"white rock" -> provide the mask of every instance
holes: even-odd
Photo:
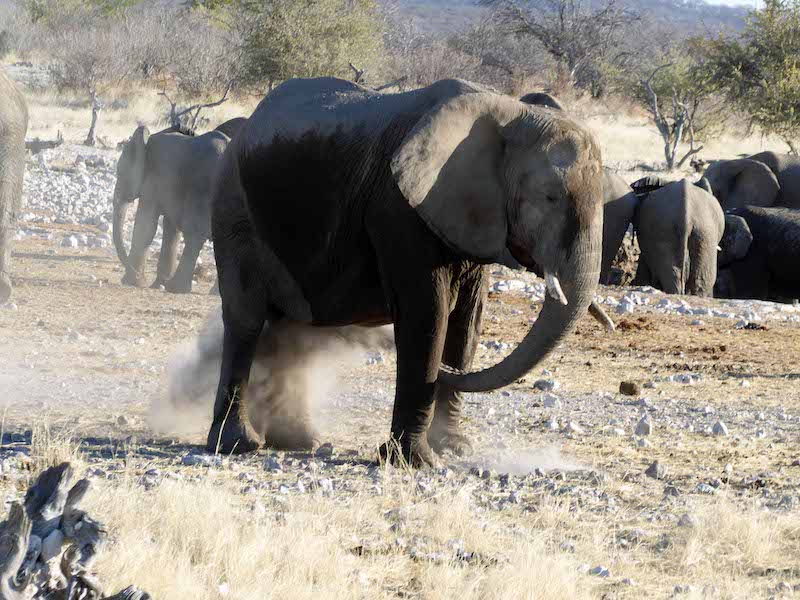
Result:
[[[546,392],[550,392],[558,389],[561,387],[559,382],[554,379],[541,379],[536,381],[533,385],[534,389]]]
[[[716,436],[728,436],[728,429],[723,421],[719,420],[714,425],[712,429],[712,433]]]
[[[558,397],[552,394],[546,394],[543,403],[545,408],[549,408],[560,409],[562,406],[561,402]]]
[[[692,528],[696,527],[697,523],[697,519],[688,513],[684,513],[680,518],[678,522],[678,527],[685,527]]]
[[[653,425],[649,417],[650,416],[645,415],[637,424],[634,431],[637,436],[647,436],[652,434],[653,429]]]
[[[61,246],[69,248],[79,248],[79,240],[73,235],[69,236],[65,236],[62,241]]]
[[[574,422],[570,420],[564,428],[564,432],[569,434],[582,435],[585,433],[584,429]]]

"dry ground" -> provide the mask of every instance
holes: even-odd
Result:
[[[511,484],[489,472],[469,475],[470,462],[453,461],[453,470],[427,475],[370,466],[375,446],[383,441],[389,426],[394,362],[349,365],[321,416],[322,429],[335,448],[334,460],[261,451],[257,456],[226,459],[209,467],[181,463],[203,440],[202,435],[180,438],[155,431],[147,415],[162,393],[162,368],[176,345],[191,337],[218,299],[206,294],[211,281],[201,281],[196,293],[183,296],[120,287],[121,271],[111,251],[62,249],[52,242],[22,241],[15,248],[15,310],[0,311],[0,391],[3,431],[33,441],[23,478],[5,474],[0,489],[7,498],[20,497],[29,474],[45,464],[72,456],[96,482],[90,502],[94,516],[106,521],[117,542],[97,565],[104,583],[115,589],[133,582],[161,598],[454,598],[671,597],[676,586],[690,585],[694,597],[766,598],[779,583],[800,584],[800,517],[796,503],[777,508],[774,498],[797,497],[800,480],[798,433],[800,325],[768,321],[766,330],[736,330],[731,319],[705,318],[704,326],[690,326],[690,317],[643,312],[618,318],[619,332],[608,336],[589,318],[547,364],[561,384],[562,417],[583,424],[583,436],[547,430],[541,394],[532,390],[533,375],[504,393],[470,397],[466,426],[477,442],[478,457],[495,455],[500,445],[513,455]],[[644,382],[685,371],[704,375],[696,386],[664,382],[645,392],[658,407],[650,447],[640,448],[630,434],[639,414],[631,399],[616,394],[621,379]],[[536,311],[522,294],[492,294],[484,339],[519,341]],[[684,429],[681,419],[708,405],[726,418],[732,434],[724,439]],[[722,477],[728,462],[733,472],[712,496],[694,492],[696,484]],[[668,466],[667,481],[649,480],[641,474],[654,459]],[[754,437],[758,410],[776,419],[765,440]],[[613,417],[628,433],[613,436],[608,420]],[[696,519],[694,528],[676,525],[684,512]],[[610,569],[610,578],[585,573],[597,565]],[[505,502],[508,486],[521,485],[516,500]],[[482,351],[481,365],[499,359],[495,351]],[[264,457],[282,463],[280,469],[263,469]],[[680,490],[678,498],[665,497],[666,482]],[[764,481],[745,481],[761,472]],[[329,477],[331,489],[316,484]],[[744,375],[752,385],[740,387]]]

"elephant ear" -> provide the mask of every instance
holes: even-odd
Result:
[[[480,260],[495,261],[504,252],[507,235],[507,202],[502,177],[505,144],[502,127],[528,114],[525,105],[508,97],[485,93],[471,93],[440,103],[423,116],[406,137],[392,158],[391,169],[398,187],[411,206],[415,208],[426,223],[442,240],[455,250]]]
[[[743,259],[748,252],[753,240],[753,235],[746,220],[742,216],[731,214],[725,214],[725,230],[720,246],[722,250],[718,260],[720,267],[724,267],[735,261]]]
[[[520,98],[520,101],[527,104],[549,107],[561,111],[565,111],[563,104],[556,98],[550,94],[545,92],[533,92],[525,95]]]
[[[768,207],[774,204],[780,191],[780,186],[774,173],[764,163],[749,159],[736,159],[719,166],[722,180],[719,199],[724,210],[749,206],[757,206]]]
[[[701,177],[701,179],[695,182],[694,185],[700,188],[713,195],[712,187],[709,181],[706,177]]]
[[[135,131],[131,138],[131,142],[137,149],[146,146],[149,139],[150,135],[149,129],[145,126],[141,124]]]

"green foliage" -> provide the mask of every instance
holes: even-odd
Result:
[[[710,40],[696,42],[706,57],[705,68],[709,75],[723,86],[730,101],[751,117],[751,124],[759,127],[766,133],[781,136],[793,150],[796,140],[800,139],[800,0],[765,0],[764,9],[750,13],[744,30],[739,38],[729,38],[723,35]]]
[[[95,10],[103,14],[110,15],[140,3],[142,0],[18,0],[17,4],[24,9],[32,23],[46,21],[63,12],[75,10]]]
[[[338,76],[347,78],[353,75],[349,65],[351,61],[368,72],[383,59],[383,23],[376,0],[272,0],[268,2],[258,2],[247,0],[223,0],[225,7],[216,6],[215,12],[224,14],[222,21],[248,24],[240,28],[242,39],[240,67],[240,83],[249,86],[261,86],[294,77]]]

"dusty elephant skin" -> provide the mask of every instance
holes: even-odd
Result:
[[[794,156],[765,151],[743,159],[717,161],[710,165],[704,175],[709,182],[713,193],[725,210],[750,206],[759,206],[764,207],[779,206],[800,209],[800,158]]]
[[[212,222],[225,329],[220,379],[207,450],[239,453],[257,448],[259,440],[247,418],[245,389],[254,352],[264,324],[286,319],[321,326],[394,323],[398,365],[390,444],[383,450],[398,447],[413,464],[438,462],[435,450],[467,451],[470,445],[460,431],[461,392],[496,389],[517,380],[548,354],[574,326],[590,304],[599,276],[602,230],[601,154],[591,135],[562,113],[525,104],[466,82],[449,79],[410,93],[383,95],[342,80],[323,78],[285,82],[264,99],[226,151],[216,183]],[[472,374],[440,369],[443,363],[457,371],[469,368],[475,352],[487,290],[484,265],[496,261],[507,247],[523,266],[538,264],[544,268],[550,294],[535,325],[515,351],[495,367]]]
[[[725,214],[725,233],[720,245],[722,250],[719,257],[719,272],[715,293],[718,297],[771,300],[788,300],[800,298],[800,272],[797,267],[800,262],[800,210],[780,208],[747,207],[731,210]]]
[[[716,199],[702,187],[691,183],[687,179],[666,183],[648,177],[633,184],[634,190],[647,192],[640,201],[634,222],[641,252],[634,285],[650,285],[668,293],[712,296],[717,272],[717,247],[724,233],[724,215]]]
[[[11,294],[12,288],[10,277],[11,241],[14,234],[14,228],[21,205],[25,155],[25,138],[28,122],[28,114],[24,97],[1,68],[0,70],[0,304],[7,302]]]
[[[191,291],[195,264],[205,241],[210,237],[210,220],[211,182],[219,160],[229,141],[228,137],[217,130],[197,137],[190,131],[173,128],[151,135],[146,127],[140,126],[126,144],[118,163],[114,200],[113,238],[118,257],[127,270],[121,283],[141,287],[147,286],[144,270],[148,249],[156,233],[159,218],[163,217],[163,239],[157,269],[157,276],[151,287],[165,286],[168,292],[186,293]],[[139,198],[129,255],[126,250],[123,238],[123,228],[128,205]],[[179,232],[183,234],[185,246],[176,270]]]
[[[214,131],[221,132],[229,138],[232,139],[238,134],[244,124],[248,119],[244,117],[236,117],[222,123],[216,127]]]

